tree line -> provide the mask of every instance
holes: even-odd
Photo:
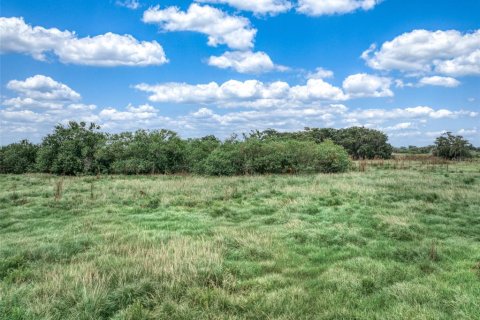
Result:
[[[455,135],[450,132],[446,132],[435,139],[435,144],[421,147],[410,145],[407,147],[392,148],[394,153],[408,154],[413,155],[424,154],[428,154],[450,160],[460,160],[473,157],[476,154],[480,153],[480,149],[473,146],[470,142],[460,135]]]
[[[343,172],[349,169],[351,165],[350,159],[371,159],[378,158],[387,159],[392,157],[393,148],[388,142],[388,137],[383,132],[362,127],[354,127],[343,129],[321,128],[310,128],[297,132],[281,132],[271,129],[260,131],[256,130],[241,136],[234,135],[223,141],[211,135],[200,138],[182,139],[176,132],[164,129],[151,131],[143,130],[113,134],[101,132],[99,126],[93,123],[72,122],[67,125],[57,125],[52,133],[43,138],[41,144],[34,144],[26,140],[8,145],[0,148],[0,173],[14,173],[39,172],[66,175],[93,174],[162,174],[189,173],[207,175],[229,175],[283,173],[308,173],[319,172],[328,173]],[[439,141],[439,152],[445,152],[445,145],[455,145],[458,151],[462,144],[453,136],[444,136]],[[453,152],[449,157],[467,156],[463,152]]]

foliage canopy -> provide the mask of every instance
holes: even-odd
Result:
[[[354,127],[342,129],[324,128],[309,128],[296,132],[281,132],[271,129],[260,131],[256,130],[239,137],[235,135],[223,142],[211,135],[200,138],[183,139],[175,132],[163,129],[150,131],[144,130],[111,134],[101,132],[99,126],[93,123],[71,122],[66,125],[57,125],[52,133],[46,136],[38,146],[25,140],[0,148],[0,173],[41,172],[68,175],[109,173],[118,174],[159,174],[190,173],[208,175],[277,174],[288,173],[310,173],[317,172],[330,173],[347,171],[350,165],[350,159],[389,159],[392,155],[393,147],[389,144],[387,135],[380,131],[362,127]],[[437,138],[433,153],[437,156],[452,159],[461,159],[469,156],[469,149],[473,147],[462,137],[447,133]]]

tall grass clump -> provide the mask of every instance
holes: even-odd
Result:
[[[56,180],[54,186],[54,199],[57,201],[59,201],[62,197],[64,185],[64,181],[63,178],[59,178],[61,179]]]

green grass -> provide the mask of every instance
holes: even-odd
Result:
[[[45,175],[0,175],[0,319],[480,319],[480,162],[439,166],[418,165],[401,170],[385,169],[394,165],[368,166],[366,172],[352,172],[338,175],[268,176],[213,178],[182,176],[149,176],[57,177]]]

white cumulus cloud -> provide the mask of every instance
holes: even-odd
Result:
[[[413,30],[384,43],[378,48],[374,44],[361,55],[370,67],[380,70],[397,70],[408,73],[414,74],[437,73],[453,76],[480,75],[480,29],[470,33],[464,33],[454,30],[441,31]]]
[[[152,102],[167,103],[190,104],[198,103],[207,104],[212,104],[223,107],[237,107],[266,108],[285,106],[303,106],[321,103],[327,101],[333,102],[366,97],[390,97],[394,95],[390,88],[392,79],[366,74],[358,74],[347,77],[343,83],[343,90],[327,82],[318,76],[308,79],[305,84],[293,85],[283,81],[278,81],[267,83],[257,80],[248,80],[244,81],[230,80],[223,83],[212,82],[201,84],[173,83],[164,83],[153,85],[142,83],[135,86],[138,90],[149,93],[148,99]],[[326,70],[322,70],[324,76],[331,75]]]
[[[388,131],[391,130],[395,131],[398,130],[404,130],[413,128],[414,126],[412,122],[403,122],[386,128],[384,129]]]
[[[131,105],[127,106],[125,111],[120,111],[114,108],[107,108],[100,111],[99,115],[102,120],[128,121],[134,121],[150,119],[156,117],[158,114],[157,110],[151,105],[146,104],[138,107],[135,107]]]
[[[57,108],[68,102],[74,102],[80,100],[81,96],[65,84],[58,82],[47,76],[41,75],[36,75],[23,80],[12,80],[7,83],[7,88],[12,91],[17,92],[20,96],[3,101],[3,105],[19,108],[29,106],[36,107]]]
[[[135,88],[150,94],[149,100],[153,102],[168,103],[209,103],[224,107],[251,107],[255,108],[270,107],[276,107],[284,105],[302,105],[316,103],[323,101],[339,101],[346,100],[347,97],[340,88],[334,86],[320,79],[309,79],[305,85],[290,86],[287,82],[278,81],[270,83],[266,83],[256,80],[248,80],[244,81],[230,80],[220,84],[213,82],[206,84],[167,83],[154,85],[142,84],[136,85]]]
[[[298,4],[297,11],[304,14],[312,16],[330,15],[341,14],[345,14],[353,12],[357,10],[368,10],[372,9],[382,1],[380,0],[298,0]]]
[[[52,53],[58,57],[61,62],[83,65],[111,67],[112,66],[137,66],[160,65],[168,62],[162,46],[157,42],[139,41],[130,35],[121,35],[110,33],[89,37],[80,38],[72,31],[61,31],[55,27],[49,29],[39,26],[32,26],[25,23],[24,19],[15,17],[10,18],[0,17],[0,31],[1,53],[19,53],[31,55],[34,59],[45,61],[48,53]]]
[[[394,95],[390,88],[392,81],[390,78],[373,75],[362,73],[348,76],[343,83],[343,87],[346,93],[351,97],[390,97]]]
[[[230,68],[240,73],[258,74],[277,70],[280,71],[284,71],[288,69],[286,67],[274,64],[269,55],[264,52],[240,51],[229,51],[219,56],[211,56],[208,61],[209,65],[224,69]]]
[[[208,36],[208,45],[213,46],[224,44],[233,49],[240,50],[247,50],[252,48],[254,44],[254,40],[257,30],[251,27],[249,20],[243,17],[235,16],[230,15],[216,8],[207,5],[203,6],[193,3],[186,11],[182,11],[177,7],[169,7],[162,9],[158,6],[150,8],[144,12],[143,19],[144,23],[150,23],[159,25],[160,29],[166,31],[189,31],[202,33]]]
[[[478,117],[478,112],[463,110],[456,110],[454,111],[446,109],[437,109],[427,106],[418,106],[416,107],[385,109],[361,109],[350,112],[347,117],[352,119],[373,120],[380,122],[391,119],[407,119],[418,118],[416,119],[427,118],[437,119],[446,118],[471,117]]]
[[[437,86],[450,87],[450,88],[459,86],[460,82],[454,78],[450,77],[434,76],[430,76],[432,77],[424,77],[420,79],[419,84],[423,86],[424,85]]]
[[[334,75],[333,71],[325,69],[321,67],[319,67],[315,69],[315,72],[311,72],[307,74],[307,78],[310,79],[321,79],[332,78]]]

